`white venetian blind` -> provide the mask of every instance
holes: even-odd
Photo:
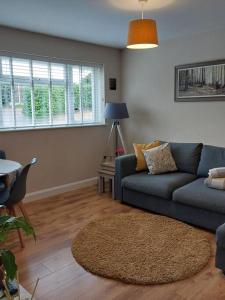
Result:
[[[48,127],[93,124],[99,124],[104,123],[103,108],[104,108],[103,69],[103,65],[82,65],[64,64],[53,62],[7,57],[0,57],[0,129],[34,128],[39,127]]]

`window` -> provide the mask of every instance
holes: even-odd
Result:
[[[5,57],[0,57],[0,130],[8,129],[50,127],[95,124],[104,124],[104,118],[103,113],[104,105],[103,78],[103,66],[99,65],[76,65],[17,58]]]

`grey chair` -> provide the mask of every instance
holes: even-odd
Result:
[[[5,177],[4,176],[0,178],[0,192],[5,190],[6,186],[5,181]],[[2,150],[0,150],[0,159],[6,159],[6,155],[4,151]],[[1,203],[1,198],[0,201]]]
[[[24,167],[17,172],[15,180],[13,181],[11,185],[5,192],[5,196],[6,198],[4,203],[0,203],[6,206],[10,214],[14,215],[12,216],[17,216],[15,207],[18,206],[27,222],[31,223],[30,219],[27,213],[22,201],[24,198],[26,194],[26,187],[27,177],[30,167],[36,163],[38,159],[34,158],[33,158],[30,163],[29,163]],[[24,244],[20,230],[18,230],[18,234],[22,248],[24,248]]]
[[[4,150],[0,150],[0,159],[6,159],[6,155]]]

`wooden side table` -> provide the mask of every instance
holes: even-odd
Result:
[[[101,164],[101,166],[98,173],[99,175],[99,193],[104,193],[105,191],[105,179],[108,179],[110,183],[109,186],[112,193],[112,198],[115,199],[115,187],[114,189],[115,181],[115,160],[113,159],[105,159]]]
[[[99,193],[105,193],[105,179],[109,179],[110,185],[109,183],[110,190],[112,194],[112,197],[115,201],[115,187],[114,189],[115,181],[115,174],[107,174],[103,172],[99,171]]]

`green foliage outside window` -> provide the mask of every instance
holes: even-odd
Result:
[[[91,73],[82,79],[81,86],[77,83],[73,83],[74,105],[74,110],[80,110],[80,86],[82,89],[82,106],[84,110],[90,110],[92,107],[92,90]],[[49,89],[48,85],[34,84],[34,105],[35,117],[43,117],[48,116],[49,112]],[[65,86],[61,85],[52,85],[51,102],[51,109],[53,115],[61,114],[65,113]],[[23,84],[22,89],[22,98],[23,100],[20,104],[22,109],[23,115],[31,117],[32,115],[31,92],[31,88],[29,85],[25,86]],[[3,105],[8,105],[11,101],[11,88],[9,84],[1,84],[2,97],[2,101]]]
[[[48,86],[43,85],[39,85],[34,87],[34,103],[35,117],[40,117],[45,116],[49,114],[49,90]],[[52,89],[52,95],[51,99],[52,113],[54,115],[65,112],[65,88],[62,86],[53,86]],[[31,94],[31,89],[32,88],[28,87],[24,89],[23,100],[23,113],[28,116],[32,116]]]
[[[35,117],[41,117],[49,115],[49,89],[47,85],[36,85],[34,88],[34,103]],[[51,100],[51,104],[52,114],[55,115],[60,114],[65,112],[65,87],[58,85],[53,85],[52,88]],[[82,88],[83,101],[82,105],[84,109],[92,109],[92,93],[91,76],[89,75],[82,80],[81,86]],[[31,95],[31,89],[32,88],[28,87],[24,89],[23,98],[23,106],[22,110],[24,114],[28,116],[32,116]],[[80,85],[76,83],[73,84],[74,104],[74,110],[79,110],[80,106]]]

